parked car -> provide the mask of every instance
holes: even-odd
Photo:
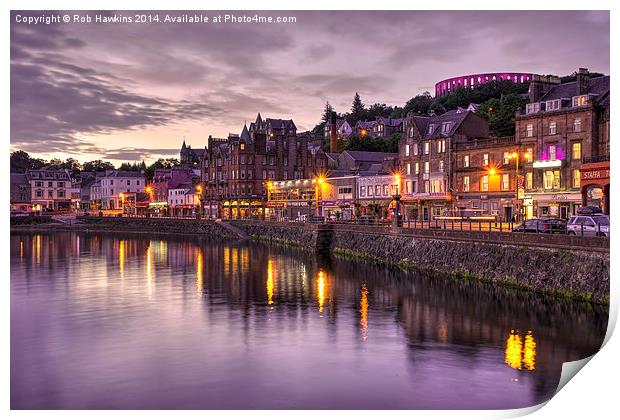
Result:
[[[536,233],[559,234],[566,234],[566,223],[563,219],[542,218],[540,219],[530,219],[523,222],[514,228],[513,227],[513,232]]]
[[[567,225],[567,234],[581,236],[593,236],[610,237],[610,219],[608,215],[593,213],[595,214],[579,214],[570,218]]]

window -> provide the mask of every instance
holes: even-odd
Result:
[[[559,170],[551,171],[553,170],[548,170],[544,172],[544,179],[543,177],[544,185],[544,189],[559,189],[560,187],[560,174]]]
[[[439,162],[439,171],[442,172],[444,171],[444,161],[442,160],[440,161]]]
[[[573,107],[579,107],[587,105],[587,95],[580,95],[572,98],[572,101]]]
[[[577,159],[575,160],[581,159],[581,144],[580,142],[576,142],[572,144],[572,159]]]
[[[550,111],[559,110],[561,107],[561,99],[558,99],[554,100],[546,101],[546,111]]]
[[[577,118],[573,120],[573,132],[581,132],[581,119],[579,118]]]
[[[470,157],[469,155],[465,155],[463,158],[463,166],[466,167],[466,168],[470,166]]]
[[[533,124],[527,124],[526,129],[526,137],[533,137],[534,133],[533,132]]]
[[[435,128],[434,124],[429,124],[427,134],[428,135],[434,134],[433,133],[435,129]]]
[[[130,186],[130,182],[132,182],[128,179],[126,182],[126,185],[129,186]]]
[[[490,154],[486,153],[484,154],[483,155],[483,166],[488,166],[489,164],[489,155]]]
[[[509,187],[510,182],[509,178],[509,174],[502,174],[502,190],[505,191],[509,190],[510,186]]]
[[[526,150],[526,156],[525,156],[527,164],[528,163],[532,163],[533,161],[533,149],[532,147],[528,147]]]
[[[555,135],[557,132],[557,123],[554,121],[550,121],[549,124],[549,135]]]
[[[573,187],[576,188],[580,188],[580,170],[576,169],[574,170],[573,171]]]
[[[441,153],[445,152],[445,139],[441,139],[437,141],[437,153]]]
[[[409,175],[411,174],[411,165],[412,164],[408,163],[406,165],[406,174]]]
[[[241,151],[245,150],[245,145],[244,143],[240,143],[240,149]]]
[[[411,145],[407,144],[405,146],[405,156],[410,156],[410,146]]]
[[[424,143],[424,154],[426,155],[430,153],[430,143],[431,142],[427,141],[425,142]]]
[[[140,184],[140,180],[136,180],[136,185],[139,186]]]
[[[549,145],[549,160],[553,161],[556,160],[557,155],[556,152],[556,145]]]
[[[485,175],[481,177],[481,191],[488,191],[489,185],[489,179],[488,175]]]
[[[414,155],[418,155],[418,144],[416,143],[414,144],[413,145],[413,153]]]
[[[110,181],[110,185],[114,185],[114,181],[112,178]]]
[[[532,172],[528,172],[527,174],[526,172],[526,189],[530,190],[533,189],[533,174]]]
[[[426,161],[428,162],[424,162],[424,173],[429,173],[430,171],[430,162]]]
[[[36,193],[36,197],[38,198],[42,198],[43,196],[43,191],[41,190],[37,190]]]
[[[415,162],[415,174],[418,175],[419,173],[419,162]]]
[[[360,186],[360,197],[365,197],[366,191],[366,187],[364,186]]]
[[[452,122],[450,121],[448,122],[443,122],[442,124],[441,133],[445,135],[449,133],[451,129],[452,125]]]
[[[48,186],[49,188],[53,187],[53,182],[51,181],[48,182]]]
[[[390,195],[389,194],[389,186],[387,185],[383,185],[383,194],[386,196]]]
[[[508,164],[510,160],[510,153],[508,152],[504,152],[503,155],[503,162],[504,164]]]
[[[463,179],[463,191],[465,192],[469,192],[470,190],[470,178],[469,176],[465,176]]]
[[[539,112],[540,110],[540,103],[529,103],[531,104],[526,104],[526,114],[530,114]]]
[[[425,192],[429,193],[430,191],[430,183],[428,180],[424,182],[424,192]]]
[[[35,187],[43,187],[43,182],[39,181],[36,181],[35,183]]]
[[[53,190],[49,190],[48,192],[48,196],[49,198],[53,198]]]
[[[57,184],[58,187],[60,188],[64,188],[64,182],[60,182],[60,180]]]
[[[380,196],[381,194],[381,187],[380,185],[376,185],[375,188],[375,196]]]

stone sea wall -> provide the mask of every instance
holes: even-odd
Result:
[[[480,242],[469,240],[465,241],[420,237],[414,235],[394,234],[388,229],[369,228],[365,229],[337,226],[320,231],[321,226],[290,224],[234,222],[235,225],[253,237],[272,242],[292,244],[311,251],[335,254],[371,262],[380,262],[397,265],[405,269],[410,268],[449,274],[455,277],[488,282],[504,286],[529,290],[599,303],[609,303],[610,271],[609,253],[578,250]]]

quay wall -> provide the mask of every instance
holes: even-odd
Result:
[[[603,304],[609,304],[610,274],[609,240],[602,238],[588,238],[547,235],[488,232],[457,232],[366,226],[336,225],[318,225],[299,223],[284,223],[264,221],[229,221],[222,223],[211,220],[139,218],[81,217],[72,225],[53,223],[34,225],[12,226],[12,230],[58,230],[126,232],[158,234],[184,234],[199,235],[209,239],[240,239],[239,230],[252,239],[265,242],[290,245],[321,255],[335,254],[370,262],[382,262],[408,269],[445,273],[455,278],[487,282],[499,285],[558,295]]]
[[[569,242],[563,246],[555,246],[553,241],[542,239],[542,246],[538,238],[551,235],[522,234],[505,239],[482,232],[436,233],[422,232],[418,234],[412,230],[365,226],[288,224],[259,222],[235,221],[233,224],[255,238],[266,239],[273,242],[290,242],[308,250],[392,264],[402,267],[450,274],[458,278],[488,282],[504,286],[558,295],[598,303],[609,303],[610,267],[608,241],[602,238],[558,238]],[[319,228],[324,230],[321,236]],[[321,237],[323,242],[316,242]]]

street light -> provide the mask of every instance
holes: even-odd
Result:
[[[321,174],[320,174],[315,178],[316,184],[316,193],[315,191],[316,205],[317,209],[316,210],[317,216],[321,217],[321,211],[320,202],[322,197],[321,196],[321,191],[322,187],[325,182],[325,176]]]

